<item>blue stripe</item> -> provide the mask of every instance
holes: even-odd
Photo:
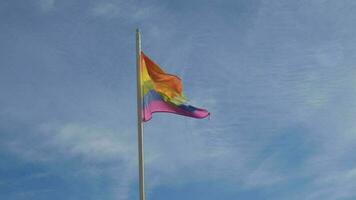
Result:
[[[163,101],[171,105],[186,111],[189,112],[193,112],[198,109],[197,108],[193,106],[184,104],[182,104],[178,106],[165,101],[164,100],[161,95],[154,90],[150,90],[149,92],[144,95],[143,99],[143,103],[144,107],[147,107],[151,101],[157,100],[158,101]]]
[[[198,109],[190,105],[182,104],[183,105],[179,105],[178,107],[189,112],[193,112]]]
[[[156,100],[160,101],[164,101],[161,95],[155,91],[154,90],[150,90],[149,92],[144,95],[143,99],[143,103],[145,107],[149,105],[148,104],[152,101]]]

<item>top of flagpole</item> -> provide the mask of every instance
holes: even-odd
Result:
[[[141,50],[141,35],[140,30],[138,27],[136,30],[136,35],[137,47],[140,52]]]

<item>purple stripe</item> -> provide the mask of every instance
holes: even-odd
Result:
[[[144,97],[143,121],[147,121],[151,119],[152,117],[152,113],[159,112],[165,112],[177,114],[195,118],[204,118],[206,117],[210,114],[207,110],[194,107],[189,105],[185,105],[183,104],[179,106],[174,105],[166,102],[163,99],[158,93],[153,90],[150,90]]]

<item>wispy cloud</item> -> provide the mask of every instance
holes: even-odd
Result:
[[[93,5],[91,9],[91,13],[92,15],[97,17],[112,18],[120,18],[134,22],[132,21],[142,20],[150,16],[154,11],[156,9],[152,6],[148,6],[144,4],[134,1],[105,1],[103,2],[97,3]]]
[[[146,172],[148,196],[163,187],[172,188],[196,182],[228,186],[236,196],[244,195],[246,191],[271,194],[263,199],[346,199],[355,197],[355,133],[356,105],[354,41],[355,30],[353,25],[355,16],[353,7],[343,2],[320,1],[231,1],[202,3],[198,1],[156,1],[152,2],[111,0],[82,2],[46,0],[38,0],[35,5],[44,12],[56,10],[56,3],[68,9],[53,14],[52,19],[38,18],[30,11],[24,15],[40,21],[33,22],[7,14],[0,25],[7,27],[1,36],[0,40],[8,44],[0,48],[2,66],[12,66],[12,68],[0,68],[1,89],[6,92],[0,101],[1,149],[5,159],[11,157],[21,162],[41,168],[37,171],[23,169],[30,174],[22,177],[25,181],[45,179],[54,174],[71,182],[80,179],[81,183],[97,184],[108,183],[102,188],[115,187],[110,192],[114,199],[129,199],[137,179],[137,146],[136,141],[134,83],[134,67],[134,30],[139,23],[143,31],[143,47],[167,71],[181,76],[185,85],[185,91],[192,104],[205,107],[213,113],[210,120],[196,120],[164,114],[157,114],[145,127]],[[34,197],[39,194],[23,191],[22,199],[28,194]],[[0,184],[4,187],[9,180],[2,180]],[[20,4],[12,7],[24,9]],[[274,189],[283,187],[283,192]],[[52,21],[58,22],[54,27]],[[103,181],[97,181],[101,176]]]
[[[259,163],[258,167],[247,174],[245,180],[244,179],[244,184],[246,188],[267,187],[277,184],[281,183],[281,182],[286,180],[288,177],[284,174],[279,173],[280,167],[278,164],[278,159],[273,158],[273,156],[269,158],[268,158],[260,164]]]
[[[102,4],[97,4],[92,10],[92,14],[95,16],[114,17],[118,15],[119,13],[120,15],[120,8],[116,5],[112,3],[100,3]]]
[[[38,4],[41,10],[45,12],[48,12],[52,10],[53,8],[54,10],[55,4],[55,0],[37,0],[38,2]]]
[[[342,199],[351,199],[356,197],[356,194],[354,193],[354,189],[356,186],[356,168],[351,169],[347,169],[342,171],[324,174],[316,179],[312,186],[312,190],[305,195],[305,199],[310,200],[314,200],[323,199],[327,200]]]
[[[10,141],[4,143],[6,150],[15,156],[24,160],[30,163],[41,163],[50,166],[60,161],[74,164],[78,162],[82,163],[80,168],[71,173],[92,177],[99,177],[108,174],[116,182],[110,187],[114,187],[113,193],[119,200],[127,200],[130,192],[130,188],[136,177],[136,148],[134,135],[124,132],[120,132],[110,129],[80,124],[50,124],[46,123],[37,127],[34,139],[36,144],[20,138]],[[29,175],[26,179],[42,178],[49,175],[48,171]],[[37,191],[32,191],[35,195]]]
[[[128,133],[118,133],[113,130],[76,124],[65,124],[61,126],[45,124],[37,128],[39,140],[37,145],[33,146],[33,143],[27,143],[23,140],[19,139],[8,143],[9,150],[30,161],[38,161],[49,162],[58,159],[58,157],[64,157],[67,159],[80,158],[84,161],[91,162],[103,162],[124,160],[129,166],[132,161],[132,158],[135,154],[135,149],[133,143],[134,142]]]

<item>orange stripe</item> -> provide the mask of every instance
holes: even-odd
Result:
[[[146,68],[148,74],[154,84],[154,88],[158,93],[162,94],[170,99],[172,99],[176,97],[183,97],[182,92],[182,84],[180,78],[174,75],[168,74],[166,73],[155,63],[142,52],[141,53],[141,58],[143,62],[141,66]]]

